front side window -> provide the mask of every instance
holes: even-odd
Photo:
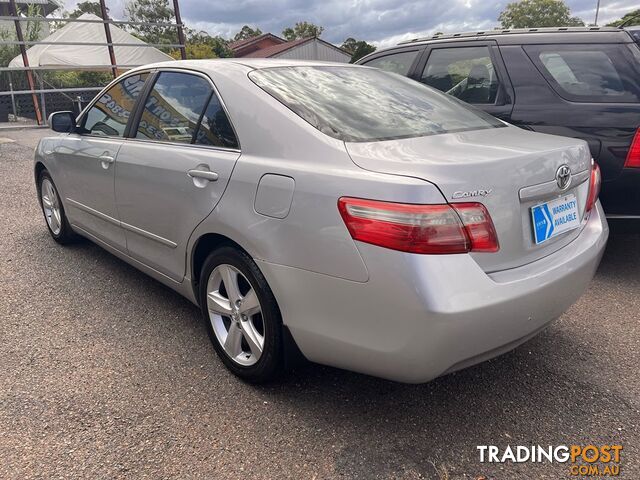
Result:
[[[621,45],[611,44],[594,45],[536,46],[528,46],[524,48],[559,95],[569,100],[589,102],[636,102],[640,100],[640,86],[631,59],[626,57],[628,51]]]
[[[302,66],[298,67],[273,67],[253,71],[248,75],[254,83],[320,131],[332,137],[345,141],[360,142],[414,137],[500,127],[505,125],[491,116],[407,78],[380,70],[353,66]]]
[[[179,143],[191,143],[201,115],[213,90],[208,81],[199,76],[177,72],[161,72],[155,82],[154,86],[146,100],[145,105],[136,133],[136,138]]]
[[[488,46],[479,47],[463,47],[434,49],[429,56],[420,80],[425,84],[456,97],[465,102],[473,104],[494,104],[498,93],[499,83],[491,57]]]
[[[406,76],[409,72],[412,65],[419,51],[415,50],[416,51],[401,52],[376,58],[366,63],[366,66],[371,67],[379,68],[379,69]]]
[[[128,120],[136,101],[143,89],[148,73],[141,73],[128,76],[107,90],[90,109],[84,118],[83,129],[84,133],[98,136],[123,137]]]

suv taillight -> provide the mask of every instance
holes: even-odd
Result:
[[[592,166],[589,184],[589,190],[586,207],[586,211],[589,212],[593,209],[598,198],[601,186],[601,175],[599,166],[594,162],[592,160]]]
[[[465,253],[472,251],[481,252],[496,252],[499,248],[496,232],[489,214],[481,203],[466,203],[425,205],[396,203],[345,197],[338,200],[338,209],[353,239],[383,247],[410,253],[429,254],[442,254]]]
[[[640,128],[638,128],[633,139],[625,161],[624,167],[631,168],[640,168]]]

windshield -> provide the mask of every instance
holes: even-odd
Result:
[[[361,67],[321,66],[275,67],[252,71],[249,76],[252,81],[321,132],[338,139],[350,142],[360,142],[414,137],[500,127],[505,126],[502,122],[453,98],[405,77],[376,69]]]

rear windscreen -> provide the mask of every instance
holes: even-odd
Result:
[[[568,100],[584,102],[614,102],[631,103],[640,101],[640,66],[625,44],[584,44],[580,45],[544,45],[524,47],[527,53],[557,93]]]
[[[302,118],[322,132],[340,140],[357,142],[405,138],[500,127],[505,126],[502,122],[449,96],[402,76],[371,68],[350,66],[296,66],[292,67],[275,67],[252,71],[249,76],[252,81]]]

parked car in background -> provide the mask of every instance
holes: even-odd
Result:
[[[267,381],[280,371],[286,352],[298,349],[312,361],[406,382],[421,382],[497,355],[525,342],[568,308],[586,290],[604,250],[609,230],[598,199],[600,175],[584,141],[528,132],[506,124],[451,97],[397,75],[349,64],[244,59],[234,60],[168,62],[135,69],[107,86],[76,120],[67,112],[53,113],[49,124],[62,135],[41,139],[35,154],[35,178],[44,217],[52,237],[62,244],[81,234],[200,305],[213,346],[226,366],[238,376],[253,381]]]
[[[534,131],[583,139],[588,142],[592,155],[602,169],[603,183],[601,198],[606,213],[609,218],[640,218],[640,49],[628,31],[622,29],[590,27],[492,31],[437,36],[413,40],[375,53],[361,59],[357,63],[398,73],[454,96],[514,125]]]

